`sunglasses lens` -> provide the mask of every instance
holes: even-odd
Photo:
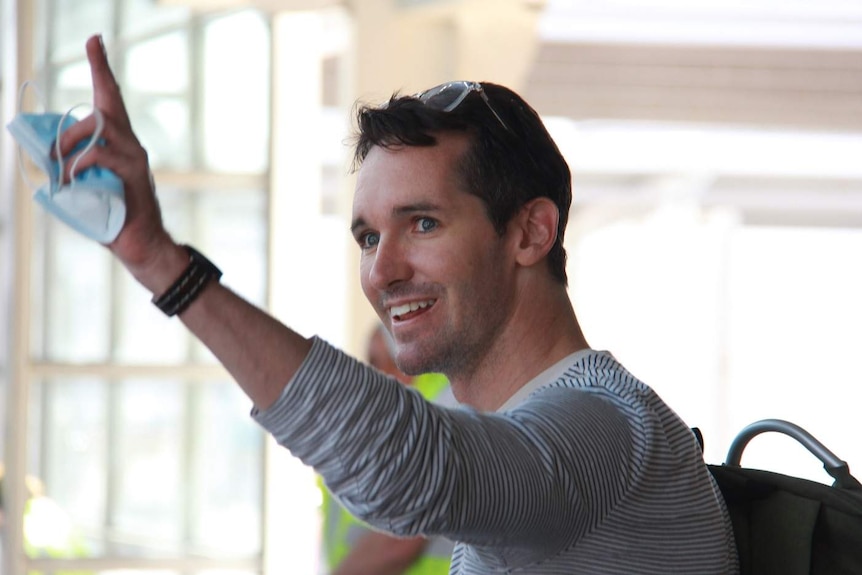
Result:
[[[451,83],[438,86],[423,93],[418,97],[424,104],[434,109],[446,112],[452,111],[461,103],[472,88],[470,84],[466,83]]]

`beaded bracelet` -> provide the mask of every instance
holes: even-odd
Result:
[[[153,298],[152,303],[169,317],[182,313],[199,295],[211,280],[219,281],[223,273],[217,267],[198,251],[189,245],[182,245],[189,253],[190,263],[177,280],[160,296]]]

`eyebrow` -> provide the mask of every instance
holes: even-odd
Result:
[[[396,218],[419,212],[436,212],[442,209],[438,204],[427,202],[420,202],[418,203],[410,204],[396,207],[391,210],[391,215]],[[351,222],[350,231],[354,236],[357,229],[364,227],[368,224],[364,218],[358,217]]]

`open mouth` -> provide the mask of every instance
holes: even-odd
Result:
[[[405,321],[423,313],[427,309],[434,305],[436,300],[432,300],[416,301],[391,307],[389,311],[390,318],[394,321]]]

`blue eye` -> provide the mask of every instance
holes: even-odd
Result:
[[[422,217],[417,220],[417,227],[419,231],[424,232],[428,232],[432,231],[438,227],[438,223],[435,219],[427,217]]]
[[[379,242],[379,234],[368,232],[359,237],[358,242],[361,249],[369,249],[375,247]]]

